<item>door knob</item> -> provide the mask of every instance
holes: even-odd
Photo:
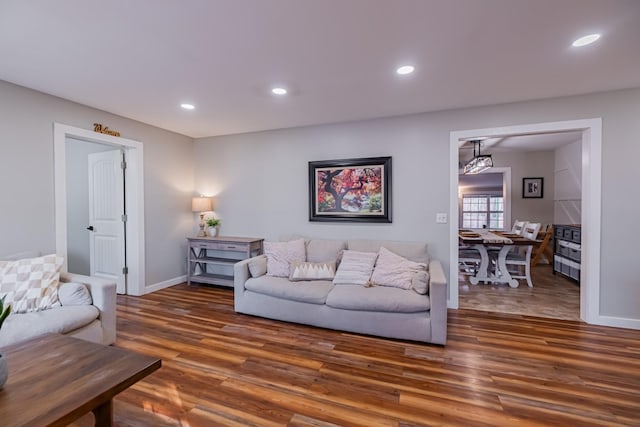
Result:
[[[94,231],[94,227],[92,226],[88,226],[86,229],[90,231]]]

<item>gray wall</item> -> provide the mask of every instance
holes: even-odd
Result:
[[[511,167],[511,222],[517,219],[532,222],[538,222],[544,224],[553,224],[554,177],[554,151],[519,152],[513,151],[511,152],[498,152],[493,154],[494,166],[499,167]],[[544,177],[543,198],[522,198],[522,181],[523,177]]]
[[[640,200],[626,197],[635,167],[634,159],[640,158],[640,144],[636,143],[640,128],[640,89],[412,115],[392,118],[199,139],[195,143],[195,180],[197,192],[216,195],[216,211],[223,219],[223,234],[263,236],[270,240],[292,233],[331,238],[358,237],[429,241],[431,254],[444,262],[445,272],[449,271],[449,244],[448,225],[435,223],[435,212],[449,212],[449,170],[453,160],[449,158],[449,137],[451,131],[603,117],[602,189],[601,314],[640,320],[640,280],[636,271],[628,267],[635,264],[635,244],[628,236],[628,230],[633,230],[640,214]],[[393,155],[393,224],[323,224],[308,222],[307,162],[313,160]],[[513,176],[514,191],[518,190],[521,177]],[[550,192],[554,184],[545,180],[545,193]],[[526,207],[527,212],[537,209],[537,205]],[[549,165],[553,175],[553,160]]]
[[[88,155],[92,153],[114,150],[114,147],[70,138],[66,138],[66,180],[67,202],[67,252],[68,272],[90,275],[89,239],[89,231],[85,229],[89,224],[89,202]]]
[[[0,81],[0,193],[2,197],[0,229],[0,256],[32,250],[48,253],[55,253],[54,196],[53,123],[55,122],[90,130],[96,121],[122,133],[122,137],[143,142],[144,162],[146,277],[147,286],[185,275],[185,237],[191,233],[192,223],[190,200],[193,193],[193,142],[191,138],[5,82]]]

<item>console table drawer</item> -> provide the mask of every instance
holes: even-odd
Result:
[[[228,243],[206,242],[197,241],[192,243],[191,247],[204,249],[228,251],[247,251],[249,244],[247,243],[234,243],[232,244]]]

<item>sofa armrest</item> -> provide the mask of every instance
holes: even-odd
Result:
[[[429,264],[430,280],[429,285],[431,328],[432,337],[431,338],[432,342],[443,345],[446,344],[447,332],[447,283],[441,263],[436,260],[431,260]]]
[[[81,283],[86,285],[92,297],[93,305],[99,310],[103,333],[103,344],[108,345],[115,343],[116,337],[116,302],[117,298],[116,283],[106,279],[90,276],[62,272],[60,280],[63,282],[70,282]]]
[[[242,260],[234,264],[234,302],[237,306],[237,303],[242,296],[244,292],[245,288],[244,287],[245,283],[251,276],[249,269],[249,263],[258,259],[264,258],[266,262],[266,255],[259,255],[254,257]]]

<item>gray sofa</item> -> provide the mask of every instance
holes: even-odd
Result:
[[[412,290],[383,286],[334,285],[331,281],[316,280],[301,282],[292,282],[287,278],[269,276],[265,274],[252,276],[249,267],[251,263],[266,262],[265,255],[241,261],[234,265],[234,303],[236,312],[285,321],[332,329],[392,338],[425,342],[444,345],[447,337],[447,284],[440,261],[429,260],[426,244],[418,243],[365,240],[349,240],[340,243],[344,249],[362,252],[378,252],[381,246],[409,260],[427,264],[429,273],[428,292],[424,296]],[[326,253],[327,242],[339,242],[316,239],[307,241],[306,250],[307,261],[325,262],[336,255]]]
[[[61,287],[66,282],[80,283],[85,285],[91,296],[92,304],[70,305],[56,307],[38,312],[16,314],[12,313],[5,321],[0,331],[0,348],[15,343],[49,333],[59,333],[106,345],[113,344],[116,338],[116,283],[95,277],[66,273],[61,273]]]

